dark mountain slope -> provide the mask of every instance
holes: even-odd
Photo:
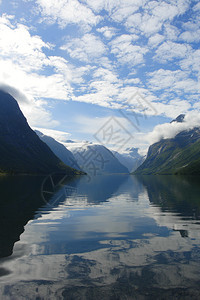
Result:
[[[53,153],[46,144],[41,141],[34,131],[30,128],[15,99],[11,95],[0,90],[0,173],[38,173],[48,174],[48,173],[61,171],[75,173],[76,171],[64,165]]]
[[[37,130],[35,130],[36,133],[43,142],[48,145],[48,146],[59,159],[64,163],[69,166],[78,170],[80,170],[80,168],[75,159],[74,156],[71,151],[70,151],[62,144],[57,141],[53,138],[49,136],[45,135],[41,132]]]
[[[175,138],[169,139],[164,139],[150,146],[147,157],[143,164],[135,171],[135,174],[186,174],[190,175],[195,174],[200,174],[200,128],[195,128],[188,131],[184,131],[176,135]]]

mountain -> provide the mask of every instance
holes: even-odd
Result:
[[[54,139],[52,137],[45,135],[41,132],[37,130],[35,130],[36,133],[43,142],[48,145],[48,146],[52,151],[62,162],[68,166],[69,166],[78,170],[80,170],[80,168],[75,159],[74,156],[71,151],[68,150],[65,146]]]
[[[1,90],[0,91],[0,173],[9,173],[48,174],[52,172],[68,172],[72,174],[77,174],[78,171],[64,165],[58,157],[56,157],[46,144],[42,142],[35,132],[30,128],[15,99],[9,94]]]
[[[112,152],[119,161],[122,164],[131,172],[135,171],[143,162],[145,158],[138,153],[138,148],[127,148],[123,153],[115,152],[117,151],[112,151]]]
[[[128,169],[123,165],[119,162],[119,160],[115,157],[111,151],[102,145],[89,143],[85,142],[86,143],[65,143],[65,145],[73,154],[78,164],[80,165],[81,169],[88,173],[90,175],[104,174],[121,173],[129,173]]]
[[[147,157],[143,164],[135,171],[135,174],[184,174],[191,175],[200,174],[200,127],[195,128],[187,131],[183,131],[178,134],[173,138],[169,139],[164,139],[150,146],[148,152]]]
[[[185,115],[186,114],[180,114],[177,118],[171,121],[170,123],[175,123],[173,122],[182,123],[184,121]]]

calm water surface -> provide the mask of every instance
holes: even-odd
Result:
[[[0,177],[0,299],[38,299],[96,299],[200,299],[200,178],[196,177],[189,178],[174,176],[146,176],[140,177],[116,175],[112,176],[97,176],[91,179],[86,176],[73,179],[65,179],[54,177]]]

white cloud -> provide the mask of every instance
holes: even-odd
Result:
[[[100,17],[98,17],[93,13],[91,9],[76,0],[37,0],[37,4],[38,4],[42,15],[49,23],[53,23],[57,22],[62,28],[71,23],[80,25],[81,24],[85,24],[94,25],[98,23],[100,19]]]
[[[134,0],[134,2],[131,0],[85,0],[85,1],[90,8],[97,13],[98,13],[103,10],[107,11],[112,18],[116,21],[120,22],[129,15],[130,15],[137,10],[142,6],[145,4],[146,0]]]
[[[158,113],[158,115],[162,115],[170,118],[174,118],[178,116],[178,115],[182,113],[186,113],[190,108],[191,110],[191,105],[188,101],[184,100],[180,100],[179,98],[174,97],[174,99],[169,101],[165,103],[162,103],[161,101],[154,104]]]
[[[89,72],[91,68],[89,65],[84,66],[80,67],[75,67],[67,61],[62,57],[54,56],[50,56],[48,57],[49,61],[49,66],[55,69],[55,72],[62,75],[63,77],[63,82],[65,82],[65,87],[68,83],[69,90],[70,89],[70,85],[71,83],[75,83],[79,84],[83,82],[84,82],[83,76]],[[65,96],[64,100],[66,98]]]
[[[154,16],[146,14],[136,13],[138,14],[134,14],[129,17],[128,18],[125,24],[126,24],[126,26],[131,32],[135,33],[142,32],[140,33],[148,36],[152,34],[154,34],[160,31],[162,27],[162,23],[160,19],[156,16]]]
[[[26,96],[30,103],[30,109],[26,108],[26,113],[31,123],[42,122],[51,124],[51,117],[47,107],[52,105],[49,99],[72,100],[95,104],[111,108],[120,108],[122,104],[131,97],[139,87],[147,100],[156,105],[157,113],[172,116],[178,113],[179,105],[184,112],[191,108],[190,104],[198,101],[200,74],[200,50],[196,50],[196,45],[187,45],[199,40],[199,28],[198,5],[194,6],[190,13],[194,13],[187,23],[178,17],[188,9],[190,1],[184,0],[151,1],[139,0],[35,0],[40,10],[43,19],[51,23],[58,23],[62,29],[57,26],[46,27],[46,23],[32,29],[17,22],[17,16],[11,16],[3,15],[0,19],[0,82],[7,84],[17,89]],[[50,33],[59,35],[55,39],[59,43],[54,46],[46,41],[51,41]],[[44,39],[37,34],[42,28],[48,31]],[[159,69],[158,62],[170,64],[166,65],[169,70]],[[31,8],[36,9],[34,1],[30,1]],[[63,27],[70,25],[79,25],[70,27],[63,31]],[[39,99],[48,99],[48,106],[44,101],[40,102]],[[91,32],[83,34],[82,28]],[[151,110],[147,110],[147,114],[151,114]],[[156,71],[144,74],[150,70]],[[70,35],[66,39],[67,31]]]
[[[196,42],[197,44],[200,40],[200,29],[198,29],[198,30],[194,32],[192,31],[187,31],[183,32],[180,36],[180,40],[181,39],[187,42],[188,43]]]
[[[150,87],[154,90],[159,90],[166,89],[170,88],[170,89],[174,86],[175,82],[180,81],[187,78],[187,74],[181,71],[182,70],[170,71],[172,70],[159,69],[159,70],[152,72],[151,72],[147,74],[150,78],[148,81],[150,85]]]
[[[21,109],[27,118],[30,124],[36,124],[54,126],[59,123],[51,119],[51,115],[45,106],[44,102],[37,100],[43,98],[68,99],[72,91],[70,85],[72,75],[74,71],[67,67],[67,62],[55,57],[47,57],[43,51],[45,48],[50,49],[51,45],[43,42],[43,41],[39,36],[31,35],[28,27],[15,22],[12,16],[3,15],[0,19],[0,79],[1,85],[13,87],[6,90],[19,100],[21,100],[23,95],[28,101],[26,104],[19,101]],[[46,67],[52,68],[52,72],[48,71],[44,76]]]
[[[111,53],[115,54],[115,55],[120,63],[125,64],[130,63],[132,66],[140,64],[144,62],[144,56],[148,51],[145,47],[141,47],[136,45],[132,45],[135,38],[135,36],[129,35],[125,35],[125,34],[118,37],[110,42],[111,48]]]
[[[165,37],[159,34],[154,34],[156,35],[151,36],[148,41],[149,46],[153,47],[154,48],[158,46],[162,41],[163,43],[164,38]]]
[[[194,11],[199,11],[200,9],[200,3],[197,3],[193,8]]]
[[[110,81],[105,80],[100,78],[96,80],[92,80],[92,81],[87,87],[87,93],[84,94],[79,96],[73,96],[72,100],[83,102],[100,105],[101,106],[113,108],[119,108],[119,105],[116,100],[120,91],[120,87],[118,82],[111,82],[114,80],[114,76],[113,78],[108,73],[107,77]]]
[[[189,55],[192,49],[190,45],[184,44],[176,43],[169,41],[167,41],[160,45],[156,51],[156,55],[153,57],[163,63],[174,60],[175,59],[180,59],[184,58],[188,55]]]
[[[55,120],[52,119],[52,115],[51,114],[48,110],[46,103],[42,101],[37,100],[37,101],[32,100],[31,105],[22,105],[19,107],[23,110],[22,111],[27,119],[30,126],[41,126],[51,128],[53,128],[60,125],[59,121]]]
[[[169,101],[168,95],[164,96],[165,92],[169,92],[173,93],[173,98],[176,97],[186,97],[185,94],[189,94],[190,95],[194,94],[199,93],[200,87],[198,83],[197,79],[188,77],[190,76],[190,72],[185,72],[181,70],[172,71],[170,70],[160,69],[158,70],[147,74],[150,78],[148,81],[148,85],[151,90],[155,92],[157,91],[161,91],[163,93],[160,97],[160,101],[165,100]],[[186,60],[185,63],[185,67],[189,68],[189,62],[192,62]],[[189,100],[188,103],[189,105]]]
[[[65,99],[65,100],[69,99],[69,95],[71,94],[71,90],[68,83],[65,82],[62,74],[53,74],[48,76],[42,75],[35,73],[30,73],[25,70],[21,69],[21,66],[17,65],[17,63],[12,63],[11,60],[0,59],[0,67],[1,71],[0,76],[0,82],[7,84],[18,89],[28,96],[26,97],[43,98]]]
[[[116,6],[115,1],[118,5],[119,1],[120,0],[114,1],[116,0],[85,0],[85,1],[90,8],[97,13],[101,11],[103,9],[108,10],[106,11],[110,11]]]
[[[103,34],[105,38],[110,39],[114,36],[116,35],[117,29],[113,27],[103,26],[105,27],[97,28],[97,31]]]
[[[141,80],[138,78],[132,78],[124,80],[124,83],[130,85],[136,85],[137,86],[141,84]]]
[[[67,70],[70,78],[70,73],[67,69],[66,62],[65,63],[65,72],[60,72],[57,67],[58,72],[56,75],[56,72],[49,75],[39,75],[44,71],[46,67],[56,67],[56,58],[48,58],[43,51],[44,48],[50,49],[50,44],[46,43],[38,36],[31,35],[28,28],[21,24],[12,25],[12,17],[4,15],[0,20],[0,67],[1,65],[0,81],[11,86],[15,87],[23,92],[34,97],[53,97],[57,94],[56,98],[62,97],[66,98],[66,95],[69,94],[70,88],[69,84],[66,83],[67,75]],[[63,85],[62,80],[65,82]],[[64,66],[64,61],[62,61],[62,62]]]
[[[200,74],[200,50],[198,49],[199,50],[195,50],[189,54],[191,55],[187,57],[180,62],[180,65],[183,70],[189,71],[198,72],[199,76]]]
[[[130,16],[134,13],[138,11],[138,9],[144,5],[145,1],[141,1],[143,0],[139,1],[119,1],[121,2],[120,5],[118,5],[112,13],[111,16],[112,19],[117,22],[121,22],[128,18]]]
[[[170,40],[175,41],[177,40],[180,33],[180,31],[177,27],[172,25],[168,23],[164,25],[164,33],[166,40]]]
[[[44,65],[48,63],[46,55],[43,52],[43,48],[50,49],[50,44],[43,42],[39,36],[32,36],[29,32],[27,27],[21,24],[17,24],[16,26],[13,26],[10,21],[12,20],[10,16],[3,15],[0,19],[0,53],[1,57],[5,58],[5,59],[9,57],[13,62],[18,64],[21,68],[29,72],[39,70],[37,69],[42,69]]]
[[[27,97],[23,92],[15,87],[10,86],[3,83],[0,83],[0,89],[1,89],[13,96],[14,98],[18,103],[24,115],[27,119],[28,123],[32,126],[40,124],[40,126],[54,127],[59,125],[58,121],[52,119],[51,113],[45,108],[47,102],[39,100],[35,100],[30,96]]]
[[[49,136],[60,142],[64,142],[68,139],[70,138],[71,134],[69,133],[57,130],[44,128],[38,127],[33,126],[33,130],[37,130],[41,132],[45,135]]]
[[[184,13],[188,9],[189,1],[177,0],[179,1],[171,1],[171,4],[164,1],[161,2],[151,1],[143,3],[143,11],[140,13],[138,13],[127,15],[127,19],[125,23],[127,28],[132,32],[139,32],[144,35],[149,36],[157,33],[162,30],[163,25],[164,25],[171,21],[177,16]]]
[[[167,123],[155,126],[154,130],[150,133],[148,135],[148,139],[151,144],[159,141],[162,139],[173,138],[179,133],[185,130],[189,130],[200,126],[200,112],[194,111],[192,111],[187,113],[184,119],[184,122],[180,123],[177,122]]]
[[[19,90],[13,87],[0,82],[0,89],[10,94],[19,104],[22,103],[27,104],[29,103],[29,99],[27,98],[25,94],[24,94]]]
[[[65,51],[65,50],[69,53],[71,57],[85,62],[92,62],[92,60],[100,57],[106,52],[106,48],[102,41],[99,38],[92,34],[86,34],[81,38],[76,38],[68,42],[60,48]]]
[[[181,0],[182,1],[171,1],[171,4],[164,1],[160,2],[157,2],[151,1],[150,4],[153,4],[151,10],[152,14],[156,16],[160,19],[164,21],[167,20],[171,20],[175,17],[179,15],[184,13],[187,9],[188,7],[189,1],[185,1]],[[147,6],[148,8],[148,5]]]

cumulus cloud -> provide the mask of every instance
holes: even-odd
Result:
[[[164,25],[164,35],[167,40],[176,41],[178,39],[180,32],[180,31],[177,27],[167,23],[167,24]]]
[[[180,62],[180,65],[182,69],[187,71],[192,72],[190,71],[197,72],[199,75],[200,73],[200,49],[196,50],[195,50],[190,53],[190,56],[188,56]]]
[[[162,41],[163,43],[164,38],[165,37],[159,34],[154,34],[156,35],[151,36],[148,41],[149,46],[153,47],[154,48],[158,46]]]
[[[165,63],[172,60],[177,59],[186,58],[184,57],[188,56],[192,49],[190,45],[184,44],[176,43],[169,41],[167,41],[160,45],[156,51],[155,59],[157,59],[162,62]]]
[[[76,38],[72,40],[71,40],[61,47],[61,50],[67,51],[70,55],[73,58],[86,62],[92,62],[92,60],[100,57],[106,52],[106,48],[102,41],[96,36],[93,34],[86,34],[81,38]]]
[[[143,88],[141,91],[145,98],[156,107],[157,114],[174,117],[181,112],[187,112],[195,102],[199,101],[200,57],[200,52],[194,44],[199,41],[199,5],[188,0],[151,1],[141,0],[38,0],[34,1],[28,1],[32,11],[38,11],[34,17],[38,22],[34,28],[23,25],[29,24],[33,21],[25,18],[29,15],[23,10],[24,19],[19,22],[18,15],[12,16],[3,15],[0,19],[0,83],[8,84],[25,95],[31,106],[22,104],[22,95],[18,97],[30,121],[34,123],[39,122],[51,123],[51,115],[47,108],[52,109],[50,99],[82,101],[120,110],[122,104],[129,99],[138,88]],[[189,14],[185,14],[184,19],[178,17],[190,7],[191,18],[186,21]],[[146,109],[147,115],[152,115],[152,110]],[[56,22],[59,26],[50,26]],[[158,62],[165,64],[162,68]],[[47,22],[49,26],[40,23]],[[56,42],[56,46],[49,42]],[[44,101],[40,99],[48,101],[48,106]],[[45,32],[45,38],[41,37]]]
[[[142,3],[144,10],[143,12],[137,12],[134,14],[127,15],[126,23],[126,27],[132,32],[140,32],[140,34],[148,36],[155,34],[162,30],[163,26],[164,25],[171,21],[177,16],[181,15],[187,10],[189,5],[189,1],[173,1],[173,3],[168,3],[164,1],[161,2],[151,1],[144,3]]]
[[[161,140],[162,139],[174,138],[177,134],[185,130],[190,130],[196,127],[200,127],[200,112],[196,111],[191,111],[186,114],[183,122],[182,123],[178,122],[167,123],[155,126],[154,130],[150,133],[149,133],[147,138],[150,143],[151,144],[155,143]]]
[[[113,53],[117,58],[120,63],[125,64],[130,63],[134,66],[140,64],[144,62],[144,55],[148,52],[147,48],[132,44],[137,37],[136,35],[125,35],[125,34],[118,37],[114,40],[110,42],[111,48],[111,53]]]
[[[97,24],[100,20],[101,19],[100,17],[95,15],[90,8],[84,5],[78,1],[76,0],[61,0],[57,1],[53,0],[37,0],[37,3],[40,9],[40,11],[44,19],[45,20],[50,23],[54,23],[56,22],[63,28],[67,26],[69,24],[77,24],[79,25],[84,24],[93,25]]]
[[[97,31],[103,34],[105,38],[110,39],[114,36],[115,36],[117,31],[116,28],[112,27],[104,26],[105,27],[97,28]]]
[[[186,31],[184,32],[180,35],[180,39],[187,42],[187,43],[191,43],[193,42],[198,43],[200,40],[200,29],[198,29],[198,30],[194,32],[192,31]]]
[[[141,34],[149,36],[150,35],[159,32],[162,26],[162,22],[161,21],[158,17],[146,14],[144,15],[140,13],[136,13],[128,17],[125,24],[128,29],[129,30],[134,33],[141,33]]]
[[[199,87],[200,89],[198,82],[194,77],[190,77],[190,73],[185,72],[182,70],[178,70],[174,71],[170,70],[160,69],[159,70],[152,72],[151,72],[147,74],[149,78],[148,80],[149,86],[153,91],[161,90],[159,91],[165,92],[163,91],[171,92],[175,95],[172,97],[180,97],[180,96],[185,94],[186,93],[192,94],[199,93]],[[200,65],[199,61],[198,60],[198,53],[197,56],[192,56],[184,60],[182,60],[181,64],[182,68],[187,70],[191,72],[193,66],[196,70],[197,70]],[[195,60],[197,64],[195,66]]]

